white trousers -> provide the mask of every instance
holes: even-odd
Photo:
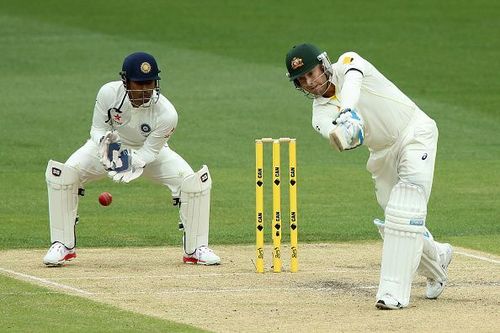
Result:
[[[180,197],[180,187],[185,177],[194,173],[193,169],[189,165],[181,156],[167,146],[164,146],[155,160],[146,166],[141,177],[143,176],[168,187],[171,191],[173,197]],[[73,167],[78,170],[81,186],[85,183],[107,177],[107,172],[100,162],[98,154],[98,146],[92,140],[88,140],[85,144],[71,155],[65,164]]]
[[[438,130],[434,121],[418,109],[409,125],[404,131],[398,141],[388,148],[375,151],[370,149],[370,155],[367,165],[367,169],[372,175],[375,185],[375,191],[378,203],[382,208],[385,211],[393,187],[400,181],[418,185],[424,189],[427,200],[428,202],[430,196],[433,180],[435,160],[437,148],[438,134]]]
[[[411,121],[410,125],[405,129],[397,142],[387,149],[376,151],[370,151],[370,157],[367,163],[367,169],[371,172],[375,185],[375,190],[378,203],[385,212],[393,187],[400,181],[420,186],[424,191],[427,204],[431,193],[433,179],[438,137],[438,130],[434,121],[422,112],[418,110]],[[434,240],[429,230],[425,227],[424,234],[425,238],[423,251],[427,256],[421,260],[434,267],[440,267],[439,257],[440,249],[439,243]],[[419,272],[426,277],[433,279],[438,279],[447,274],[444,271],[437,275],[425,269],[421,262],[419,266]],[[383,229],[380,234],[383,235]]]

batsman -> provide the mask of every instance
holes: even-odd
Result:
[[[432,187],[438,137],[438,130],[435,122],[370,63],[355,52],[348,52],[341,55],[335,63],[331,63],[326,52],[322,52],[313,44],[301,44],[293,47],[286,56],[287,75],[296,88],[312,98],[312,126],[320,134],[338,151],[343,152],[363,146],[367,146],[370,155],[366,166],[374,181],[377,201],[385,213],[385,220],[374,220],[383,239],[382,259],[379,284],[375,306],[379,309],[402,309],[409,305],[412,280],[417,271],[427,278],[426,298],[435,299],[441,294],[448,280],[448,266],[451,260],[453,250],[450,245],[436,242],[426,227],[427,207]]]
[[[89,140],[63,163],[50,160],[46,170],[46,180],[48,189],[51,245],[42,262],[49,266],[59,266],[76,257],[76,234],[75,227],[78,220],[77,209],[80,195],[83,195],[83,186],[88,182],[108,177],[118,183],[128,183],[143,176],[169,188],[172,194],[174,205],[179,207],[180,219],[179,226],[183,233],[183,262],[206,265],[220,264],[220,259],[208,246],[211,180],[208,167],[204,165],[199,171],[195,172],[183,158],[169,147],[168,141],[174,132],[178,122],[178,115],[173,105],[160,91],[160,71],[154,57],[148,53],[137,52],[129,55],[124,59],[120,79],[103,85],[97,94]]]

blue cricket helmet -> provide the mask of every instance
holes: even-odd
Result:
[[[153,56],[147,53],[143,52],[136,52],[127,56],[124,60],[120,74],[123,80],[127,80],[139,82],[141,81],[160,80],[159,74],[161,72],[158,68],[157,62]]]

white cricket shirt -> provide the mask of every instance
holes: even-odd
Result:
[[[142,107],[134,108],[129,99],[122,81],[107,82],[98,92],[94,109],[92,125],[90,133],[93,141],[98,145],[103,135],[108,131],[113,129],[119,134],[122,144],[129,148],[135,149],[140,158],[147,164],[155,160],[161,148],[165,145],[177,126],[178,116],[176,111],[172,103],[160,93],[157,103],[153,103],[148,107]],[[157,92],[154,92],[152,99],[158,97]]]
[[[336,95],[330,98],[319,97],[314,99],[313,106],[312,125],[324,138],[329,138],[329,133],[336,126],[331,123],[338,115],[340,111],[346,108],[354,108],[358,111],[364,122],[365,138],[364,145],[373,150],[378,150],[392,145],[407,126],[415,113],[421,111],[413,102],[390,81],[381,74],[374,66],[354,52],[348,52],[341,55],[336,63],[332,64],[333,74],[329,80],[335,85]]]

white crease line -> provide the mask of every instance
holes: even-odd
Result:
[[[65,285],[61,284],[48,280],[34,276],[22,273],[21,273],[6,269],[0,267],[0,272],[4,272],[5,273],[23,278],[25,280],[35,281],[42,284],[43,285],[50,286],[54,287],[58,289],[67,290],[75,292],[79,294],[87,295],[93,295],[93,293],[80,289]]]
[[[58,291],[45,291],[47,292],[42,291],[40,292],[16,292],[0,293],[0,296],[32,296],[39,295],[60,294],[60,292]]]
[[[316,291],[314,292],[334,291],[343,292],[360,289],[360,290],[367,289],[377,289],[379,286],[362,286],[350,288],[346,290],[341,288],[329,287],[311,288],[313,287],[279,288],[239,288],[217,289],[196,289],[174,290],[158,291],[154,292],[148,291],[137,291],[115,292],[99,292],[93,294],[95,295],[118,295],[123,294],[127,295],[140,294],[152,295],[175,294],[185,294],[208,293],[225,293],[268,292],[272,291],[287,292]]]
[[[475,255],[459,251],[455,251],[454,253],[469,257],[485,261],[497,264],[500,264],[500,261],[498,260],[493,259],[482,256]]]
[[[50,278],[53,280],[110,280],[133,279],[138,279],[136,278],[145,279],[170,278],[207,278],[223,276],[236,276],[249,275],[265,277],[269,277],[273,276],[280,277],[285,277],[289,276],[291,277],[309,274],[318,275],[328,273],[351,273],[353,270],[328,270],[320,272],[314,271],[304,271],[296,273],[284,272],[280,274],[275,274],[271,272],[263,274],[259,274],[253,271],[247,272],[211,273],[202,274],[198,273],[188,274],[176,274],[154,275],[144,275],[110,276],[98,276],[60,277]],[[374,270],[368,269],[361,269],[355,268],[355,272],[371,272]]]

